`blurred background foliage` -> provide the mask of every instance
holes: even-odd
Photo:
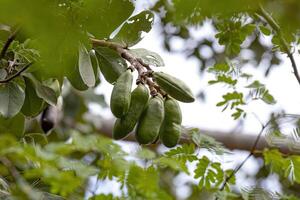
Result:
[[[243,109],[248,99],[259,99],[272,106],[276,101],[265,86],[257,80],[252,80],[246,87],[247,93],[240,92],[235,86],[242,80],[251,78],[251,74],[243,73],[243,67],[250,63],[266,76],[281,63],[280,54],[297,53],[299,42],[300,4],[298,0],[225,1],[195,0],[158,0],[146,11],[135,14],[135,2],[126,0],[0,0],[0,46],[2,50],[10,37],[15,36],[5,55],[1,55],[0,74],[0,198],[5,199],[178,199],[298,199],[300,178],[300,159],[297,155],[289,155],[274,149],[257,152],[265,160],[258,172],[252,176],[256,181],[255,187],[239,189],[234,176],[227,180],[233,169],[224,168],[218,156],[230,155],[230,151],[212,138],[202,135],[198,129],[187,129],[182,138],[189,142],[172,149],[162,149],[157,143],[145,148],[133,144],[133,151],[127,152],[122,142],[118,143],[108,138],[103,128],[107,122],[100,116],[92,112],[91,105],[103,108],[107,107],[104,96],[96,92],[95,88],[101,83],[99,66],[104,62],[108,65],[122,64],[124,60],[108,50],[104,50],[102,61],[97,59],[91,45],[90,38],[111,40],[130,47],[138,43],[144,34],[151,30],[154,13],[157,18],[164,42],[164,48],[171,53],[175,52],[183,54],[188,58],[196,58],[199,63],[199,77],[206,73],[212,73],[216,79],[210,80],[210,84],[224,83],[230,88],[217,105],[233,110],[232,117],[237,120],[246,115]],[[271,116],[271,120],[264,130],[270,145],[277,147],[288,143],[295,154],[299,152],[299,116],[288,116],[281,113]],[[262,187],[262,182],[272,173],[278,174],[281,183],[282,193],[273,193]],[[107,181],[117,182],[117,191],[113,194],[99,194],[98,189],[104,186]],[[204,30],[208,23],[213,33],[199,37],[198,33]],[[30,64],[26,71],[11,81],[6,80]],[[176,39],[184,42],[181,48],[174,48],[171,42]],[[271,14],[275,23],[265,18],[263,11]],[[186,196],[179,193],[181,187],[187,188]],[[88,64],[78,62],[83,56]],[[291,129],[285,130],[285,124],[292,125]],[[204,151],[213,157],[208,157],[200,153]],[[225,190],[219,189],[223,182]],[[200,93],[199,99],[206,93]]]

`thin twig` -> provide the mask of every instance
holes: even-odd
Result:
[[[17,77],[28,68],[33,64],[32,62],[27,64],[26,64],[23,68],[11,76],[3,80],[0,80],[0,83],[6,83],[12,80]]]
[[[280,39],[280,41],[283,46],[284,50],[291,62],[295,77],[300,85],[300,76],[298,70],[293,54],[290,50],[289,46],[287,42],[282,35],[280,28],[280,27],[272,17],[269,13],[268,14],[260,4],[260,9],[258,14],[264,18],[267,22],[274,30],[278,35]]]
[[[251,149],[251,150],[245,159],[231,172],[229,176],[228,175],[219,189],[219,191],[223,191],[226,185],[231,178],[239,171],[248,160],[251,156],[255,154],[256,148],[261,137],[263,132],[268,125],[271,121],[270,119],[265,125],[262,125],[262,127],[256,138],[256,139]],[[218,199],[216,196],[216,200]]]
[[[5,57],[7,51],[11,43],[12,43],[16,36],[19,30],[18,28],[13,32],[11,33],[4,45],[1,51],[0,56],[0,60]]]

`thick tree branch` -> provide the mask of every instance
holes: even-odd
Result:
[[[293,69],[293,72],[299,84],[300,84],[300,76],[298,70],[293,54],[290,49],[289,46],[289,45],[282,35],[280,28],[280,27],[272,17],[269,13],[268,14],[260,4],[260,6],[259,15],[262,16],[271,27],[278,35],[280,39],[280,41],[285,52],[289,58]]]
[[[245,133],[235,132],[225,132],[212,130],[202,129],[200,127],[200,133],[211,137],[220,142],[227,148],[232,150],[236,149],[239,150],[252,151],[255,156],[260,156],[260,152],[266,148],[272,148],[266,141],[265,137],[261,135],[258,139],[256,134]],[[105,119],[99,128],[99,132],[104,135],[108,137],[112,138],[112,132],[114,124],[114,119]],[[297,152],[292,152],[287,146],[283,146],[278,149],[285,154],[294,154]],[[133,132],[123,139],[123,141],[137,142],[136,140]],[[189,143],[192,141],[188,138],[181,137],[180,143]],[[254,145],[255,143],[255,148],[256,149],[252,150]]]

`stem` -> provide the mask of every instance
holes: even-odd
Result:
[[[251,150],[245,159],[233,170],[229,176],[228,175],[219,189],[219,191],[223,191],[226,185],[231,178],[239,171],[252,155],[254,155],[256,151],[256,148],[261,137],[264,130],[268,125],[271,121],[270,119],[265,125],[262,125],[262,127],[256,138],[256,139],[251,149]],[[217,197],[216,200],[218,199]]]
[[[11,33],[4,45],[1,51],[0,56],[0,60],[5,57],[7,51],[11,43],[12,43],[16,36],[19,30],[18,28],[13,32]]]
[[[12,176],[16,181],[20,179],[21,177],[20,173],[18,171],[15,167],[7,157],[0,157],[0,162],[2,162],[4,166],[6,166]]]
[[[91,43],[92,41],[93,46],[101,46],[110,48],[116,51],[119,55],[130,63],[138,72],[139,76],[137,82],[137,83],[141,82],[147,84],[149,88],[151,95],[154,96],[158,94],[156,93],[159,93],[165,97],[166,93],[162,91],[158,85],[152,80],[151,76],[152,70],[149,65],[145,64],[140,58],[137,58],[132,55],[127,48],[119,44],[112,42],[104,40],[100,40],[91,38]]]
[[[6,83],[12,80],[17,77],[28,68],[33,64],[32,62],[27,64],[23,67],[23,68],[16,73],[11,76],[10,77],[3,80],[0,80],[0,83]]]
[[[289,46],[286,40],[283,38],[280,27],[279,26],[269,13],[260,5],[259,9],[259,13],[261,17],[262,16],[276,33],[277,33],[280,39],[280,41],[283,46],[285,52],[289,58],[293,68],[294,74],[299,84],[300,84],[300,77],[295,60],[292,52],[290,51]]]

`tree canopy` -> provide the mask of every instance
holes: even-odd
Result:
[[[232,120],[242,121],[250,114],[247,108],[250,102],[262,101],[265,105],[274,106],[277,102],[263,81],[254,75],[244,71],[245,66],[250,65],[266,77],[282,63],[282,54],[288,58],[290,68],[296,84],[300,85],[300,77],[295,56],[299,54],[300,1],[296,0],[246,0],[242,1],[232,0],[157,0],[142,10],[137,8],[137,2],[128,0],[1,0],[0,5],[0,195],[1,199],[167,199],[275,199],[294,200],[299,199],[300,169],[299,144],[300,130],[300,118],[297,113],[273,112],[267,121],[261,122],[261,129],[251,147],[248,156],[234,168],[227,168],[221,158],[232,153],[222,143],[207,135],[197,128],[184,127],[178,101],[189,103],[205,97],[205,91],[194,95],[188,85],[175,76],[159,71],[165,65],[164,58],[153,50],[135,47],[152,29],[154,22],[161,32],[164,48],[171,53],[176,52],[199,62],[199,78],[205,74],[210,74],[209,85],[221,84],[225,86],[221,92],[222,98],[216,104],[220,111],[229,110]],[[255,183],[254,187],[240,188],[236,181],[236,175],[251,156],[260,156],[264,161],[258,173],[254,175]],[[110,109],[117,119],[114,128],[105,133],[103,116],[95,115],[91,110],[91,104]],[[278,193],[263,187],[261,182],[273,173],[279,177],[282,192]],[[103,94],[97,93],[96,88],[105,81],[113,85],[110,103],[106,102]],[[109,181],[117,183],[116,193],[96,192]],[[194,36],[208,23],[215,33],[201,37]],[[270,148],[259,151],[257,147],[263,135]],[[172,47],[173,38],[180,38],[184,44],[179,50]],[[135,148],[128,152],[120,140],[134,142]],[[178,189],[184,186],[189,191],[186,195],[179,194]],[[203,54],[204,48],[211,51],[210,57]]]

